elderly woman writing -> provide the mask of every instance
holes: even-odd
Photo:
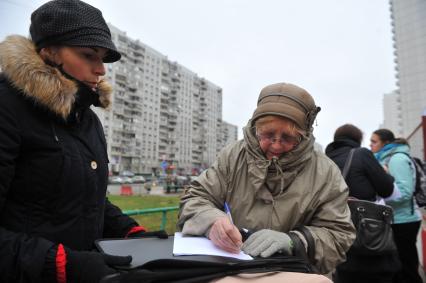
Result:
[[[330,272],[339,263],[345,259],[345,254],[355,238],[354,228],[350,220],[350,213],[347,205],[348,189],[337,166],[322,153],[314,151],[313,123],[319,110],[310,94],[300,87],[285,82],[266,86],[260,93],[257,107],[244,130],[244,139],[224,148],[218,156],[217,161],[191,184],[182,199],[178,225],[184,234],[205,235],[218,247],[231,252],[237,252],[241,249],[252,256],[268,257],[278,252],[290,255],[295,254],[298,248],[306,249],[312,263],[323,273]],[[255,231],[244,243],[238,228],[245,228]],[[230,205],[233,222],[225,215],[224,208],[225,201]]]

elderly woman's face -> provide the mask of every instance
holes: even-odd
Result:
[[[371,138],[370,139],[370,147],[372,152],[375,153],[379,151],[385,144],[380,138],[377,134],[372,134]]]
[[[95,47],[76,47],[62,46],[64,47],[53,48],[50,51],[53,56],[54,62],[59,65],[62,65],[62,69],[67,73],[88,86],[93,89],[96,89],[101,77],[105,75],[105,70],[103,61],[108,49]]]
[[[261,148],[265,155],[268,160],[270,160],[275,156],[279,158],[282,154],[290,151],[294,149],[298,144],[301,140],[301,136],[296,130],[291,121],[284,119],[277,118],[268,122],[257,128],[256,133]]]

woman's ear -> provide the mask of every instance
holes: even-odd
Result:
[[[45,47],[40,50],[39,53],[39,54],[43,61],[50,65],[55,66],[61,65],[61,62],[59,62],[58,50],[60,50],[56,47],[48,46],[50,47]]]

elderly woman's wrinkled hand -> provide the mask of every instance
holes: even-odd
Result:
[[[247,254],[254,256],[268,257],[278,252],[282,253],[286,255],[292,255],[293,245],[291,238],[285,233],[271,230],[267,229],[263,229],[252,234],[244,243],[241,249]]]
[[[224,250],[228,252],[235,253],[239,253],[241,249],[242,243],[242,237],[237,227],[233,225],[230,221],[228,217],[224,216],[225,217],[218,218],[211,227],[208,237],[215,245]]]

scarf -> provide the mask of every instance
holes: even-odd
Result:
[[[388,151],[400,145],[401,144],[389,143],[391,144],[387,144],[378,151],[379,152],[374,153],[375,156],[378,161],[380,161],[382,158],[383,154],[384,154]]]

